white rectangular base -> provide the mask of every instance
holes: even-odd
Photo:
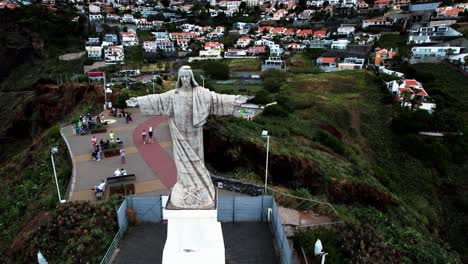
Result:
[[[182,264],[186,263],[195,264],[225,264],[225,251],[221,225],[217,220],[217,210],[167,210],[165,209],[163,213],[168,222],[167,238],[163,253],[163,264]]]

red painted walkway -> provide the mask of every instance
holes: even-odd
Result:
[[[144,128],[148,135],[148,128],[152,125],[154,131],[159,124],[168,120],[168,117],[164,116],[156,116],[149,119],[143,123],[138,126],[133,132],[133,141],[140,154],[153,171],[154,171],[164,185],[169,189],[176,183],[177,179],[177,173],[175,163],[174,161],[158,143],[150,144],[143,144],[142,133]],[[149,139],[147,134],[147,140]]]

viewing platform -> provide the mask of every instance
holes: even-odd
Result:
[[[108,177],[112,177],[114,172],[118,168],[124,168],[128,174],[135,174],[135,180],[124,184],[133,184],[133,194],[140,196],[157,196],[163,194],[168,194],[169,190],[176,182],[176,168],[172,158],[172,142],[167,117],[159,116],[151,117],[142,115],[138,109],[128,109],[133,118],[133,123],[126,123],[125,117],[112,117],[108,111],[104,112],[104,120],[108,121],[108,125],[103,126],[108,130],[104,133],[74,135],[72,124],[62,128],[61,132],[68,146],[73,165],[72,177],[69,188],[69,194],[67,200],[73,201],[84,200],[92,201],[96,199],[93,188]],[[126,154],[126,162],[122,165],[120,156],[106,157],[101,156],[101,160],[97,161],[92,159],[93,146],[91,140],[94,134],[98,141],[108,139],[111,131],[122,141]],[[144,128],[148,132],[149,125],[154,128],[154,144],[143,144],[141,133]],[[109,187],[106,183],[105,199],[109,196]]]

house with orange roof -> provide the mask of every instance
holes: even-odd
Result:
[[[287,49],[294,53],[299,53],[303,52],[306,47],[305,45],[293,42],[294,43],[291,43],[287,45]]]
[[[296,33],[296,29],[292,28],[286,28],[286,29],[283,33],[284,35],[289,36],[294,36]]]
[[[123,46],[133,46],[138,45],[138,40],[136,32],[130,30],[126,32],[121,32],[121,38]]]
[[[388,7],[390,4],[390,0],[377,0],[375,1],[374,2],[374,8],[382,9]]]
[[[313,34],[313,33],[312,29],[302,29],[304,30],[300,30],[297,32],[297,36],[303,38],[307,38],[312,36]]]
[[[321,29],[321,30],[314,31],[313,36],[314,34],[314,38],[325,38],[327,35],[327,31],[325,29]]]
[[[420,82],[419,82],[414,79],[405,79],[401,81],[395,81],[387,82],[387,88],[392,94],[396,96],[397,100],[411,100],[417,97],[420,99],[424,99],[428,97],[427,93]]]
[[[207,50],[220,50],[220,51],[224,50],[224,45],[222,43],[218,42],[217,42],[211,41],[213,42],[206,42],[204,45],[204,49]]]
[[[257,30],[258,33],[261,34],[269,34],[271,31],[273,27],[269,26],[259,26]]]
[[[365,28],[373,26],[392,26],[393,24],[394,23],[384,18],[374,18],[372,19],[367,19],[363,20],[362,27],[363,28]]]
[[[318,67],[325,71],[336,71],[339,69],[337,68],[339,59],[336,57],[319,57],[318,59],[317,57],[316,63]]]
[[[436,9],[437,15],[437,17],[458,17],[459,13],[462,13],[464,10],[460,8],[455,8],[451,6],[447,6],[443,7],[440,7]]]
[[[236,45],[235,46],[240,48],[244,48],[246,47],[252,43],[253,39],[247,36],[243,36],[241,37],[236,41]]]
[[[383,64],[387,59],[393,59],[393,57],[397,55],[397,52],[393,50],[393,48],[389,50],[384,48],[383,49],[379,48],[376,48],[375,51],[374,64],[378,66]]]
[[[172,40],[177,40],[181,39],[188,40],[193,39],[199,36],[198,35],[198,34],[194,32],[173,32],[169,33],[169,38]]]
[[[176,40],[177,45],[181,50],[185,50],[184,51],[188,49],[189,45],[189,39],[179,38],[177,39]]]
[[[266,46],[251,46],[253,47],[249,47],[246,52],[250,56],[254,56],[265,55],[267,53]]]

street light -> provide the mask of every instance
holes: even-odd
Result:
[[[156,74],[155,76],[153,72],[152,86],[153,90],[153,94],[155,94],[155,88]]]
[[[264,195],[266,195],[267,191],[267,187],[268,173],[268,169],[269,151],[269,141],[270,137],[267,130],[263,130],[261,134],[262,137],[266,137],[267,139],[267,148],[266,157],[265,174],[264,192]]]
[[[54,158],[54,154],[58,153],[58,148],[57,146],[53,146],[51,149],[51,158],[53,169],[55,180],[58,196],[59,201],[60,203],[64,203],[67,201],[61,199],[61,195],[60,193],[58,181],[55,165]]]
[[[108,109],[107,108],[107,95],[106,86],[107,88],[106,83],[106,75],[104,71],[103,74],[103,84],[105,100],[104,105],[104,110]]]
[[[316,244],[315,242],[314,252],[316,256],[321,256],[321,264],[324,264],[325,262],[325,256],[329,254],[324,252],[323,251],[323,247],[321,242],[320,239],[317,239]]]
[[[200,76],[202,79],[202,87],[206,87],[204,85],[204,80],[205,80],[204,76],[200,75]]]

